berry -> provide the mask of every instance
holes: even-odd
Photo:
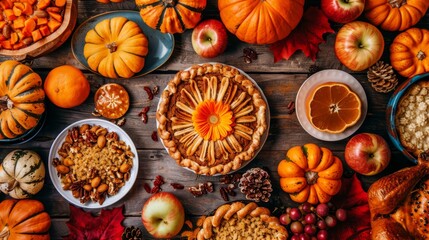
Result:
[[[317,219],[315,214],[313,213],[309,213],[305,215],[304,219],[307,224],[312,224],[316,223],[316,221]]]
[[[300,210],[297,208],[291,208],[289,212],[289,215],[291,219],[295,221],[300,219],[302,215]]]
[[[293,222],[292,222],[290,226],[291,231],[294,233],[302,233],[304,230],[304,228],[301,222],[297,221]]]
[[[318,204],[316,208],[316,212],[319,216],[324,217],[328,215],[329,213],[329,208],[328,204],[322,203],[320,204]]]
[[[286,226],[290,224],[291,223],[291,219],[289,215],[286,213],[281,215],[280,214],[279,220],[281,224]]]
[[[328,240],[328,232],[325,230],[320,230],[317,235],[317,239],[320,240]]]
[[[311,236],[315,235],[317,231],[317,230],[316,226],[312,225],[305,225],[304,230],[305,233]]]
[[[307,234],[303,233],[299,235],[299,240],[311,240],[311,237]]]
[[[339,208],[341,209],[337,209],[336,212],[336,218],[340,221],[345,221],[347,218],[347,214],[346,210]]]
[[[317,227],[322,230],[327,228],[327,225],[325,221],[323,220],[319,220],[317,223]]]
[[[311,212],[313,207],[310,203],[306,202],[302,204],[302,209],[305,213],[309,213]]]
[[[326,217],[325,220],[326,223],[328,227],[332,228],[333,227],[337,224],[337,222],[336,218],[330,215]]]

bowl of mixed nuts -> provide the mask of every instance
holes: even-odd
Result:
[[[137,177],[138,167],[138,157],[136,148],[131,139],[123,129],[116,125],[108,121],[100,119],[86,119],[74,123],[65,128],[57,137],[54,141],[49,153],[49,172],[52,182],[59,193],[70,203],[83,208],[97,208],[106,207],[118,201],[127,194],[132,187]]]

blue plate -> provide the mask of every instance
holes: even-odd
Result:
[[[45,112],[43,113],[36,126],[25,133],[24,134],[12,139],[1,139],[0,142],[0,146],[3,145],[17,145],[29,142],[31,140],[40,132],[44,125],[45,124],[47,112],[45,108]]]
[[[396,148],[402,152],[405,157],[411,161],[417,165],[417,158],[404,148],[401,143],[396,129],[396,124],[395,119],[396,115],[397,107],[402,96],[406,93],[410,86],[411,86],[418,81],[423,80],[429,80],[429,72],[424,74],[418,75],[408,79],[399,86],[395,91],[388,102],[386,111],[387,129],[388,135],[391,140]]]
[[[134,77],[142,76],[155,70],[164,64],[170,57],[174,48],[174,38],[173,34],[163,33],[159,31],[151,28],[144,23],[138,11],[132,11],[122,10],[120,11],[116,11],[108,12],[89,18],[78,27],[72,36],[71,45],[72,52],[75,58],[84,66],[89,70],[97,74],[100,74],[92,70],[89,66],[84,56],[83,52],[85,41],[85,37],[88,31],[94,28],[96,24],[97,24],[103,20],[121,16],[137,23],[140,27],[148,40],[149,50],[145,60],[145,64],[144,68],[133,76]]]

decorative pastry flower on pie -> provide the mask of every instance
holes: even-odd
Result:
[[[159,134],[164,144],[169,150],[170,155],[182,166],[190,168],[198,174],[211,175],[219,173],[225,174],[242,166],[244,162],[250,160],[261,146],[260,139],[267,127],[266,120],[266,109],[267,105],[257,87],[236,69],[232,67],[220,64],[205,64],[203,65],[195,65],[188,70],[179,72],[168,85],[167,89],[163,92],[157,115],[157,119],[159,123]]]

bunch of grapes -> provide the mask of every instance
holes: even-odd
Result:
[[[302,203],[299,207],[287,208],[285,213],[281,214],[279,218],[281,224],[287,227],[288,231],[292,234],[290,240],[328,240],[328,229],[334,227],[337,223],[337,221],[345,221],[347,217],[346,211],[340,208],[336,209],[332,203],[321,203],[316,206],[314,206],[309,203]]]

